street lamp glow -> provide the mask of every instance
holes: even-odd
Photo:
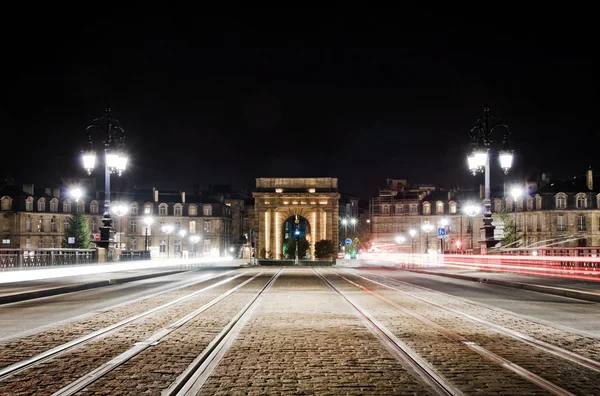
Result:
[[[127,165],[127,163],[128,159],[126,155],[122,153],[122,154],[117,157],[116,166],[117,171],[120,177],[125,170]]]
[[[153,218],[150,216],[145,216],[143,222],[144,220],[144,223],[148,226],[150,226],[153,222]]]
[[[445,218],[442,218],[440,221],[440,225],[443,227],[445,227],[449,224],[449,220]]]
[[[182,229],[182,230],[179,231],[179,234],[182,238],[186,235],[186,231]]]
[[[199,242],[200,238],[200,236],[196,235],[191,235],[190,237],[190,241],[195,244],[195,243]]]
[[[80,199],[83,194],[82,190],[79,188],[74,188],[70,190],[70,194],[72,198],[73,198],[77,201]]]
[[[480,211],[480,207],[474,204],[470,203],[469,203],[465,206],[464,210],[465,214],[470,217],[473,217],[477,215]]]
[[[513,155],[512,151],[508,150],[504,150],[499,153],[499,156],[501,167],[504,170],[505,174],[508,174],[509,169],[512,167]]]
[[[417,232],[416,230],[411,228],[409,231],[410,236],[414,238]]]
[[[421,227],[424,232],[427,233],[431,232],[433,229],[433,225],[429,223],[425,223],[421,225],[423,226]]]
[[[91,175],[93,168],[94,170],[96,159],[96,155],[94,151],[90,150],[85,152],[82,155],[83,165],[85,170],[87,171],[88,175]]]
[[[120,205],[113,206],[112,209],[113,213],[114,213],[120,217],[125,216],[123,215],[127,214],[128,210],[127,206],[126,206],[122,204],[118,204]]]
[[[396,243],[401,244],[405,242],[406,238],[403,236],[399,235],[395,237],[395,239]]]
[[[356,225],[357,223],[357,219],[353,218],[350,220],[350,222],[352,225]]]
[[[166,234],[170,234],[174,229],[173,225],[171,225],[167,224],[169,225],[164,225],[161,230]]]
[[[521,188],[517,187],[513,187],[511,191],[511,195],[516,202],[521,196],[523,192]]]
[[[486,164],[487,159],[488,155],[487,151],[484,151],[483,150],[475,152],[475,161],[476,165],[480,168],[484,167]]]
[[[348,220],[346,219],[342,219],[342,225],[346,226],[348,224]]]

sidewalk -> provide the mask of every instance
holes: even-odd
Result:
[[[0,271],[0,305],[16,302],[67,293],[156,277],[165,276],[192,270],[219,270],[223,271],[240,267],[246,261],[240,260],[224,260],[209,262],[174,260],[167,262],[163,260],[162,262],[152,261],[133,263],[98,265],[59,268],[11,271]]]
[[[404,270],[431,275],[442,276],[515,288],[568,297],[587,301],[600,302],[600,282],[554,277],[525,275],[502,272],[498,272],[478,271],[466,269],[459,269],[439,267],[429,267],[425,268],[404,268]]]

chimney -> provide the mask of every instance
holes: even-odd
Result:
[[[154,202],[158,202],[159,198],[159,192],[154,186],[153,189],[153,196]]]
[[[23,184],[22,190],[26,193],[30,195],[34,195],[34,185],[32,184]]]
[[[588,190],[593,191],[593,172],[590,166],[586,174],[586,182]]]
[[[185,197],[186,199],[185,193],[183,190],[181,193],[181,197],[182,203],[186,204],[185,203]]]
[[[55,198],[59,199],[60,197],[60,188],[53,188],[53,192],[52,196]]]
[[[480,199],[484,199],[485,195],[485,188],[483,184],[480,184]]]

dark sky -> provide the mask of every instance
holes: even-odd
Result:
[[[67,14],[7,18],[3,27],[3,104],[0,110],[3,145],[2,169],[20,181],[48,184],[60,176],[85,175],[79,168],[78,152],[85,143],[84,129],[110,105],[126,131],[132,165],[121,182],[142,187],[189,188],[194,184],[231,184],[236,187],[252,187],[255,177],[284,176],[297,177],[338,176],[342,190],[368,199],[388,177],[407,178],[414,182],[469,187],[484,179],[468,175],[465,158],[469,131],[486,104],[511,127],[513,143],[518,155],[512,179],[549,171],[555,179],[583,174],[588,165],[598,168],[597,105],[597,46],[593,26],[580,19],[535,25],[535,20],[475,23],[476,18],[429,18],[421,22],[392,10],[365,11],[362,15],[347,16],[340,10],[333,15],[315,11],[302,14],[292,10],[242,12],[226,17],[181,8],[169,16],[158,8],[154,16],[140,16],[140,9],[114,9],[107,13],[100,8],[82,18]],[[505,178],[495,171],[492,182],[501,183]]]

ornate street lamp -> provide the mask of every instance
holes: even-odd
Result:
[[[153,224],[153,218],[150,216],[145,216],[143,220],[146,226],[145,229],[145,247],[146,255],[149,250],[149,238],[148,240],[149,230],[150,229],[152,222]]]
[[[99,227],[101,236],[100,241],[98,245],[108,250],[109,256],[113,247],[114,239],[114,231],[113,222],[110,212],[110,173],[116,173],[120,176],[126,169],[128,158],[124,150],[124,130],[120,125],[119,121],[112,117],[111,110],[108,106],[105,115],[93,120],[93,124],[87,127],[86,130],[89,145],[88,149],[82,152],[82,156],[83,166],[90,175],[96,164],[96,153],[94,150],[92,138],[92,131],[98,129],[103,133],[105,180],[105,192],[104,211],[102,219],[103,226]]]
[[[473,250],[473,241],[474,227],[474,223],[473,221],[475,216],[480,212],[480,208],[479,206],[472,203],[468,202],[464,209],[464,213],[470,218],[471,241],[470,246],[471,250]]]
[[[493,142],[491,135],[496,129],[503,128],[505,131],[503,141],[503,146],[499,153],[500,164],[506,175],[512,165],[513,155],[513,151],[510,147],[509,141],[510,131],[507,125],[499,118],[490,115],[489,106],[485,105],[483,116],[477,121],[475,126],[470,130],[470,151],[467,158],[469,170],[475,175],[481,172],[485,172],[485,194],[483,220],[481,248],[481,254],[487,253],[487,249],[493,246],[496,242],[494,239],[494,227],[492,224],[492,217],[490,195],[490,149]]]
[[[429,253],[430,248],[429,247],[429,234],[433,229],[433,225],[429,223],[423,223],[421,227],[422,231],[425,232],[426,236],[426,253]]]
[[[191,235],[189,238],[189,239],[192,244],[192,252],[191,252],[194,258],[196,257],[196,245],[199,241],[200,240],[200,236],[196,235]]]
[[[169,252],[170,246],[169,248],[170,243],[169,238],[170,233],[173,232],[174,228],[173,225],[164,225],[161,231],[167,235],[167,258],[169,258]]]

